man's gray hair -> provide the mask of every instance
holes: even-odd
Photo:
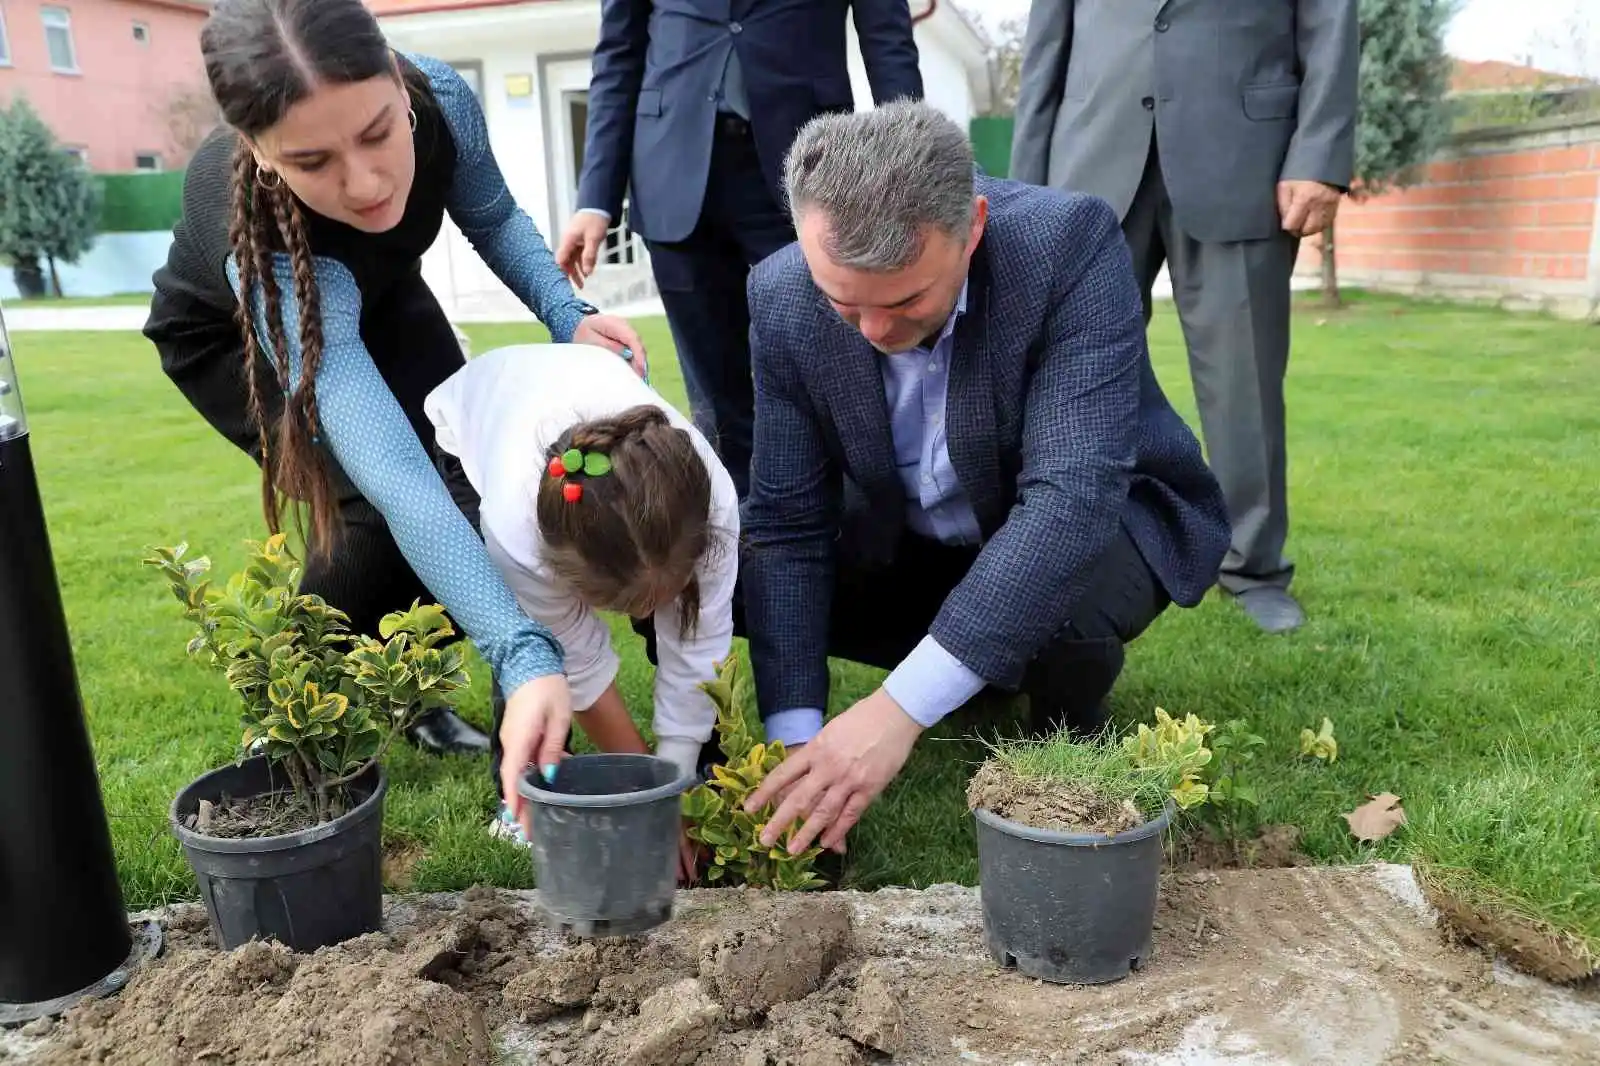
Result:
[[[965,242],[974,211],[975,161],[969,138],[955,122],[927,103],[900,100],[863,112],[822,115],[810,121],[797,135],[786,160],[786,197],[796,225],[807,210],[821,211],[828,221],[824,247],[830,258],[841,266],[872,272],[893,271],[910,265],[921,255],[929,226]]]

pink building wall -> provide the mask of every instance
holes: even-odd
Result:
[[[192,114],[208,124],[206,109],[195,102],[207,100],[198,40],[210,3],[185,0],[0,0],[8,62],[0,65],[0,100],[7,102],[24,93],[63,145],[85,152],[91,169],[104,172],[134,171],[140,155],[157,155],[162,169],[182,169],[194,142]],[[77,71],[63,73],[52,68],[42,8],[68,12]],[[143,42],[136,37],[135,23],[146,27]]]

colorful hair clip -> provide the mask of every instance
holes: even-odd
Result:
[[[602,476],[612,471],[611,462],[606,455],[596,452],[585,453],[578,448],[571,448],[559,455],[551,458],[547,467],[547,474],[553,478],[566,478],[580,473],[587,477]],[[568,481],[562,486],[563,498],[568,503],[577,502],[582,496],[582,483],[578,481]]]

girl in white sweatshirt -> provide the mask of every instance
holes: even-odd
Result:
[[[479,498],[478,526],[490,556],[528,615],[548,626],[563,646],[576,723],[600,750],[648,752],[616,685],[619,660],[601,610],[654,620],[657,651],[653,716],[656,752],[686,773],[698,773],[701,748],[714,732],[715,709],[698,685],[715,677],[715,664],[729,654],[733,632],[732,603],[737,573],[738,503],[732,480],[701,433],[611,351],[582,345],[543,344],[500,348],[473,359],[429,394],[423,406],[435,428],[437,449],[455,458]],[[530,761],[535,753],[517,751],[517,723],[496,721],[494,759]],[[519,838],[519,796],[503,786],[501,825]]]

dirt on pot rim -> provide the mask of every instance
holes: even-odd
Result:
[[[997,968],[984,949],[978,893],[959,887],[781,895],[738,889],[685,891],[676,920],[640,938],[587,942],[565,939],[540,925],[532,893],[472,891],[462,896],[389,898],[386,931],[307,956],[256,943],[225,955],[210,948],[203,910],[193,905],[167,913],[168,951],[114,999],[84,1004],[38,1040],[0,1036],[0,1046],[28,1065],[274,1062],[350,1066],[533,1064],[565,1066],[859,1066],[885,1060],[914,1065],[970,1061],[994,1064],[1123,1062],[1148,1066],[1408,1066],[1419,1063],[1589,1065],[1600,1042],[1600,993],[1557,988],[1517,975],[1442,936],[1406,867],[1169,873],[1163,881],[1154,954],[1144,969],[1115,984],[1088,988],[1043,984]]]
[[[1102,796],[1085,782],[1059,781],[1019,774],[1000,761],[992,759],[985,762],[973,776],[967,794],[969,808],[986,810],[1005,819],[1038,829],[1112,836],[1143,825],[1146,819],[1133,803]]]

